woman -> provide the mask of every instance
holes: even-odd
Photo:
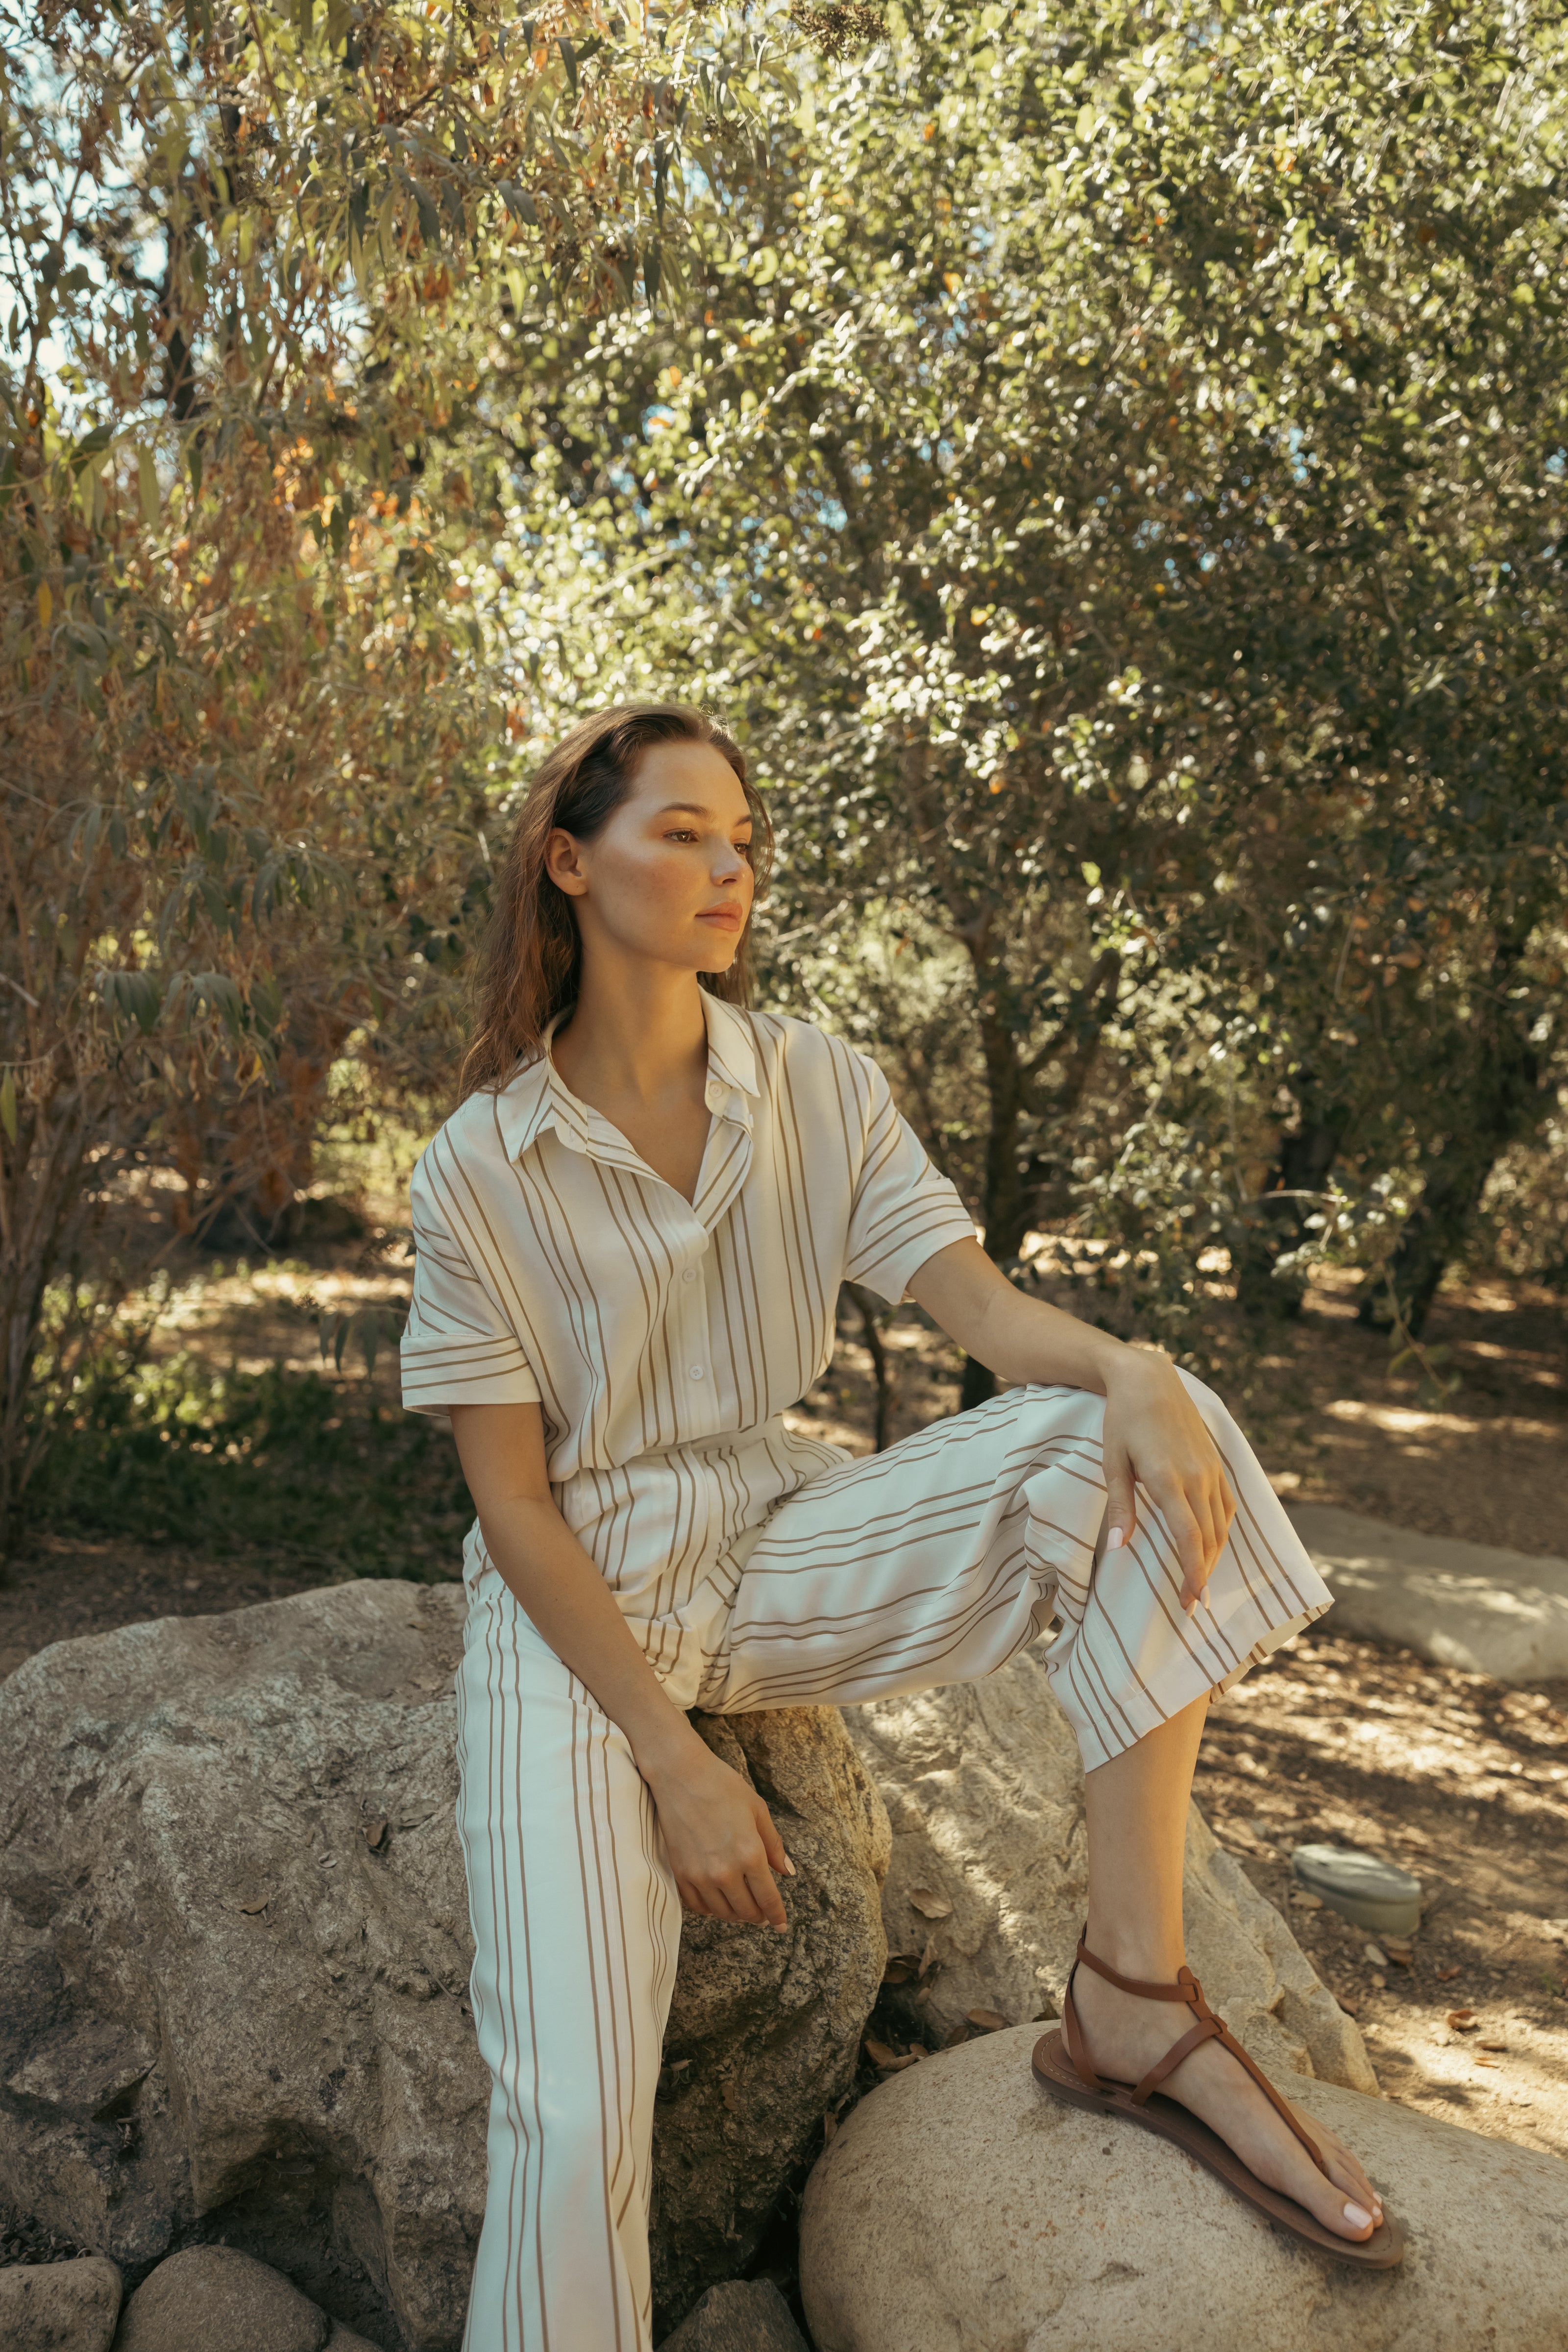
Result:
[[[468,1612],[459,1687],[460,1815],[476,1945],[473,2009],[492,2081],[488,2203],[471,2293],[465,2352],[644,2352],[650,2340],[647,2225],[653,2098],[679,1940],[679,1909],[786,1933],[787,1856],[762,1798],[703,1745],[687,1714],[868,1699],[989,1674],[1058,1621],[1045,1657],[1084,1755],[1089,1862],[1088,1923],[1060,2036],[1047,2036],[1035,2063],[1048,2089],[1194,2141],[1264,2209],[1353,2260],[1396,2259],[1395,2235],[1355,2157],[1248,2071],[1183,1969],[1182,1864],[1187,1801],[1206,1703],[1330,1601],[1225,1407],[1158,1354],[1134,1350],[1015,1290],[985,1258],[955,1190],[934,1171],[871,1061],[810,1024],[743,1011],[745,932],[770,837],[737,744],[692,708],[628,706],[584,721],[542,763],[502,868],[461,1105],[424,1154],[412,1186],[418,1267],[402,1362],[405,1402],[449,1421],[479,1515],[464,1549]],[[916,1300],[954,1340],[1011,1385],[986,1405],[861,1461],[787,1430],[782,1416],[828,1363],[842,1280]]]

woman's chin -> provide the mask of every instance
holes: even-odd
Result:
[[[733,963],[740,946],[742,933],[715,926],[707,928],[707,937],[700,945],[701,960],[697,968],[702,972],[714,973],[727,971]]]

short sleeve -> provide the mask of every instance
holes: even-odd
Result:
[[[954,1185],[934,1167],[913,1129],[899,1113],[883,1073],[867,1055],[854,1056],[868,1087],[864,1154],[853,1191],[844,1278],[864,1284],[893,1304],[903,1297],[910,1281],[929,1258],[955,1241],[975,1238],[975,1226]]]
[[[542,1392],[521,1343],[500,1305],[500,1268],[486,1267],[495,1244],[456,1152],[447,1139],[438,1135],[416,1166],[409,1192],[416,1261],[411,1310],[400,1348],[403,1404],[449,1426],[448,1408],[455,1403],[525,1403],[539,1401]]]

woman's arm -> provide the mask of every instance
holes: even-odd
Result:
[[[624,1731],[652,1795],[683,1904],[698,1914],[785,1927],[787,1919],[772,1871],[795,1874],[764,1803],[752,1788],[710,1750],[668,1696],[633,1635],[602,1573],[564,1523],[551,1496],[538,1404],[473,1404],[450,1407],[453,1433],[489,1558],[544,1641]]]
[[[1105,1395],[1104,1458],[1108,1489],[1109,1549],[1131,1539],[1135,1527],[1134,1484],[1141,1484],[1159,1506],[1176,1544],[1184,1572],[1181,1604],[1189,1613],[1205,1592],[1208,1574],[1226,1538],[1236,1506],[1215,1442],[1167,1357],[1131,1347],[1044,1302],[1029,1298],[1005,1279],[974,1240],[952,1243],[930,1258],[909,1284],[909,1292],[958,1345],[1007,1382],[1062,1383]]]

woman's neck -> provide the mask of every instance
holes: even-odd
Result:
[[[566,1025],[552,1040],[551,1055],[562,1077],[580,1098],[600,1108],[638,1101],[652,1109],[668,1106],[674,1097],[701,1092],[706,1074],[708,1033],[696,974],[637,961],[635,969],[605,972],[601,959],[584,959],[576,1003]]]

